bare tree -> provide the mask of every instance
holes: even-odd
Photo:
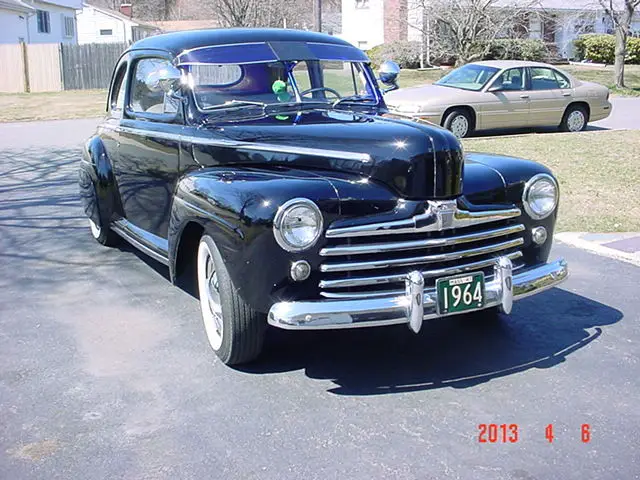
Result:
[[[488,54],[493,41],[500,37],[512,37],[518,34],[517,30],[528,29],[528,14],[533,7],[539,3],[535,0],[410,0],[409,27],[420,31],[425,42],[429,44],[434,55],[437,56],[445,51],[454,56],[458,65],[480,59]],[[417,9],[422,15],[410,12]]]
[[[640,0],[599,0],[600,5],[604,10],[606,14],[612,22],[616,38],[614,78],[615,84],[618,88],[625,88],[624,80],[625,60],[627,46],[627,40],[631,32],[631,26],[635,10],[640,4]]]

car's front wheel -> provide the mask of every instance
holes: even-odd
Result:
[[[588,120],[588,116],[584,107],[577,105],[573,105],[568,108],[563,117],[560,127],[561,130],[567,132],[578,132],[583,130],[586,128]]]
[[[101,244],[105,246],[115,246],[119,242],[120,238],[118,235],[107,227],[102,227],[96,224],[93,220],[89,219],[89,225],[91,233],[94,239]]]
[[[450,130],[457,138],[464,138],[470,136],[473,132],[473,127],[472,120],[467,111],[462,109],[454,109],[446,115],[443,125],[446,129]]]
[[[250,308],[238,294],[219,252],[211,236],[205,233],[200,240],[197,256],[197,274],[198,288],[203,319],[206,332],[210,345],[222,362],[228,365],[235,365],[249,362],[257,357],[262,349],[266,328],[266,317]]]

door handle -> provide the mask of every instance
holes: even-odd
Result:
[[[530,96],[526,94],[522,94],[521,96],[520,94],[520,98],[525,99],[529,99],[530,97]]]
[[[561,94],[565,97],[570,97],[571,95],[571,93],[569,92],[565,92]]]

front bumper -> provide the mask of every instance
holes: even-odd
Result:
[[[268,323],[279,328],[307,330],[365,327],[407,323],[413,331],[419,332],[423,321],[443,316],[438,314],[436,293],[433,289],[424,290],[422,276],[418,271],[407,274],[405,295],[390,297],[350,300],[327,300],[279,302],[272,306],[268,315]],[[499,257],[496,262],[494,279],[485,285],[485,304],[482,309],[498,306],[505,313],[510,313],[513,301],[538,293],[559,284],[568,277],[568,265],[564,259],[532,268],[513,275],[511,261],[506,257]]]

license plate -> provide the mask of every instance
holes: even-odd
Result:
[[[480,308],[484,305],[485,293],[484,274],[479,272],[443,278],[436,280],[436,287],[438,303],[438,314],[445,314]]]

